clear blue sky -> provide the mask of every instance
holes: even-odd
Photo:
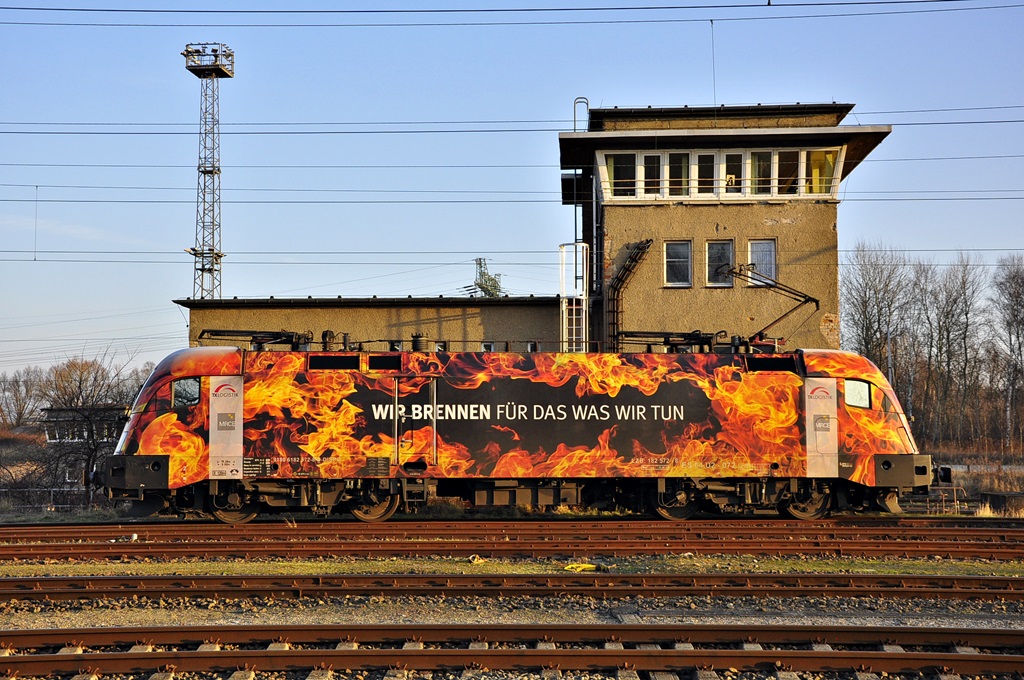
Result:
[[[683,4],[600,2],[521,3],[417,2],[344,3],[345,9],[560,8],[573,11],[334,13],[343,3],[51,3],[0,10],[0,373],[108,351],[122,360],[154,360],[187,343],[187,317],[171,300],[192,295],[195,227],[200,81],[185,70],[181,52],[187,42],[224,42],[236,52],[236,78],[220,81],[224,297],[457,295],[474,280],[474,258],[483,256],[511,295],[558,293],[557,245],[574,239],[574,209],[560,205],[557,132],[572,129],[574,97],[587,97],[592,107],[841,102],[857,104],[846,124],[892,124],[895,130],[843,186],[838,225],[842,250],[862,241],[879,242],[937,262],[951,261],[959,248],[985,264],[1024,248],[1024,38],[1024,3],[969,0],[766,4],[722,3]],[[306,10],[303,14],[187,11],[197,9]],[[175,13],[108,11],[143,6]]]

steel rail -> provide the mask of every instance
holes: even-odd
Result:
[[[864,519],[857,522],[797,522],[788,520],[758,521],[729,520],[676,522],[599,520],[589,521],[395,521],[378,524],[351,522],[259,522],[236,526],[198,522],[178,522],[80,525],[10,525],[0,528],[0,542],[7,543],[76,540],[117,540],[133,534],[152,540],[170,537],[191,540],[214,540],[228,537],[240,540],[263,540],[332,538],[336,539],[437,538],[489,538],[518,539],[522,537],[601,538],[693,538],[717,540],[791,535],[804,538],[878,540],[920,539],[979,542],[983,540],[1024,543],[1024,522],[1009,520],[981,522],[977,519],[960,521],[916,520],[905,519],[885,524]]]
[[[772,539],[736,540],[669,539],[563,539],[558,537],[513,540],[437,538],[433,540],[394,538],[390,539],[318,540],[240,541],[146,541],[15,543],[4,545],[0,551],[0,560],[77,559],[176,558],[255,557],[302,558],[340,555],[356,557],[391,556],[433,556],[466,557],[476,554],[487,557],[557,557],[624,556],[662,554],[735,554],[882,557],[916,557],[977,558],[997,560],[1024,560],[1024,544],[985,542],[980,543],[936,541],[833,540],[807,539],[783,535]]]
[[[710,596],[764,596],[787,597],[814,596],[966,599],[1024,601],[1024,579],[1011,577],[971,576],[806,574],[789,575],[767,574],[701,574],[655,574],[429,575],[403,574],[358,575],[250,575],[35,577],[0,578],[0,601],[63,601],[122,597],[239,599],[257,597],[290,598],[364,596],[475,596],[492,597],[573,595],[600,598]]]
[[[1006,673],[1024,668],[1024,630],[1000,630],[867,627],[624,625],[546,625],[358,626],[245,626],[161,627],[141,629],[73,629],[0,632],[0,643],[13,653],[0,659],[0,667],[10,676],[79,672],[83,667],[102,668],[105,674],[151,672],[173,666],[176,672],[227,672],[243,666],[264,671],[293,671],[327,666],[361,669],[403,667],[421,670],[454,670],[471,667],[524,671],[556,666],[562,669],[609,671],[627,667],[642,671],[680,671],[712,666],[749,670],[784,667],[799,671],[850,670],[864,667],[885,672]],[[260,644],[264,649],[200,649],[199,645],[213,640],[225,646]],[[145,639],[145,649],[109,651],[112,646],[133,646]],[[195,651],[159,648],[196,646]],[[866,647],[870,649],[835,649],[839,646]],[[907,652],[902,645],[926,649]],[[106,651],[83,651],[91,647],[104,647]],[[71,643],[71,653],[57,648]],[[446,645],[458,648],[432,648],[427,645]],[[531,645],[529,649],[508,646]]]

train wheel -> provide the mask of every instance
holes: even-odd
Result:
[[[400,495],[388,495],[382,501],[373,496],[352,501],[348,509],[355,518],[364,522],[384,522],[396,513],[400,503]]]
[[[664,494],[652,493],[649,505],[653,513],[660,518],[677,521],[689,519],[695,515],[699,509],[699,500],[691,493],[684,489],[678,489],[675,494],[669,493]]]
[[[252,504],[248,504],[235,509],[210,508],[210,513],[219,521],[228,524],[243,524],[249,522],[259,515],[259,508]]]
[[[247,501],[238,489],[229,492],[208,497],[207,502],[207,509],[210,514],[219,521],[228,524],[244,524],[258,516],[260,507],[257,503]]]
[[[831,491],[826,487],[820,488],[816,486],[802,488],[795,494],[786,500],[779,503],[778,510],[781,515],[800,520],[810,520],[819,519],[826,516],[830,510],[832,497]]]

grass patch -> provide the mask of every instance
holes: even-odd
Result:
[[[234,576],[257,575],[433,574],[527,575],[534,574],[564,574],[568,564],[587,560],[543,560],[533,559],[424,557],[420,558],[326,558],[315,560],[195,560],[99,562],[70,562],[39,564],[0,564],[0,576],[22,578],[49,576],[157,575],[176,576],[213,575]],[[970,575],[1013,577],[1024,577],[1024,561],[1008,561],[892,558],[818,557],[785,557],[687,554],[683,555],[646,556],[595,560],[613,573],[628,574],[762,573],[777,574],[816,574],[820,573],[947,576]]]
[[[26,509],[13,509],[9,507],[0,507],[0,520],[4,525],[23,524],[52,524],[105,523],[123,521],[124,515],[116,510],[109,508],[103,508],[68,510]]]
[[[731,555],[668,555],[647,557],[649,567],[656,573],[740,573],[799,574],[852,574],[966,576],[970,575],[1012,577],[1024,576],[1024,562],[1015,561],[961,560],[926,558],[794,557],[782,557]]]
[[[987,503],[982,503],[975,509],[975,516],[980,517],[1003,518],[1024,519],[1024,508],[995,510]]]

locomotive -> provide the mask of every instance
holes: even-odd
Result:
[[[384,521],[401,506],[413,511],[435,497],[454,497],[475,507],[509,505],[619,507],[680,521],[700,511],[747,512],[771,510],[795,519],[815,519],[838,509],[900,511],[900,496],[927,488],[931,478],[931,457],[920,454],[893,389],[873,363],[858,355],[836,350],[746,351],[715,348],[667,353],[267,351],[221,346],[183,349],[163,359],[140,390],[114,454],[107,458],[97,477],[111,499],[130,502],[132,514],[211,515],[222,522],[241,523],[272,512],[349,513],[361,521]]]

